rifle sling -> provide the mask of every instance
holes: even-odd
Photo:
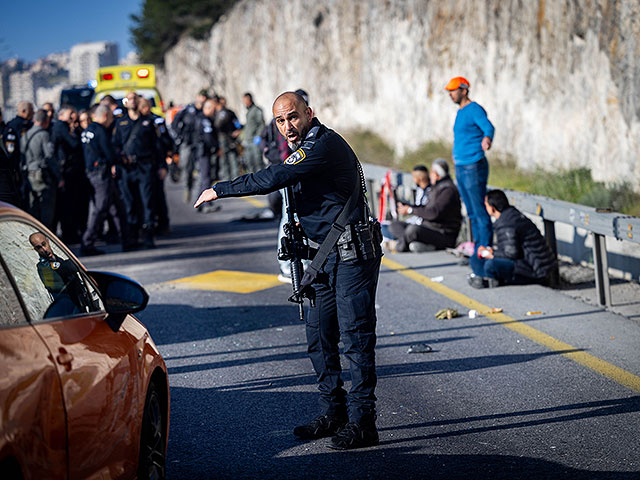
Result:
[[[300,285],[301,289],[311,284],[315,279],[318,273],[325,261],[327,257],[336,244],[339,238],[346,228],[345,227],[349,218],[355,209],[358,197],[360,193],[360,173],[358,170],[358,180],[356,188],[352,190],[350,197],[337,218],[331,227],[331,229],[320,246],[310,265],[306,268]]]

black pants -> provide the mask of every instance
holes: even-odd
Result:
[[[375,368],[376,322],[375,299],[380,263],[380,258],[366,261],[342,262],[335,249],[328,257],[313,286],[316,291],[316,307],[310,308],[306,321],[306,331],[309,355],[316,372],[320,397],[319,403],[323,414],[340,415],[348,413],[350,421],[375,420],[375,389],[377,381]],[[344,346],[344,354],[349,363],[352,384],[348,396],[343,387],[338,343],[341,339]]]
[[[389,230],[398,242],[397,247],[397,251],[401,252],[405,252],[409,250],[409,244],[415,241],[427,244],[432,245],[437,249],[441,249],[455,247],[455,243],[457,238],[457,234],[444,234],[422,225],[407,224],[406,222],[394,221],[389,226]]]
[[[106,177],[101,171],[94,171],[87,174],[88,179],[92,188],[92,193],[93,207],[91,210],[87,224],[87,228],[82,238],[82,246],[85,248],[93,247],[96,240],[102,232],[104,227],[104,223],[108,216],[110,207],[114,204],[117,213],[115,222],[119,223],[118,227],[124,240],[126,233],[127,225],[125,209],[116,191],[113,178]]]

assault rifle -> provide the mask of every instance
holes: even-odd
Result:
[[[281,238],[281,246],[278,252],[278,259],[290,261],[291,276],[293,293],[288,300],[299,305],[299,310],[300,320],[304,322],[304,298],[309,299],[311,306],[315,306],[315,291],[309,286],[305,287],[301,287],[301,281],[303,274],[303,267],[302,260],[311,258],[311,250],[301,228],[295,221],[293,187],[287,187],[284,191],[284,199],[288,221],[284,226],[285,237]]]

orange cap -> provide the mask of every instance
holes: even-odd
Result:
[[[448,83],[445,87],[446,90],[451,91],[458,90],[456,89],[463,88],[467,88],[467,90],[470,86],[470,83],[466,78],[462,77],[453,77]]]

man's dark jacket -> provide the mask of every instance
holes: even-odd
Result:
[[[457,188],[449,176],[440,179],[429,191],[428,196],[428,201],[426,205],[416,205],[412,206],[413,214],[425,219],[421,226],[434,230],[446,235],[457,236],[459,232],[462,222],[460,197]]]
[[[493,225],[497,240],[497,246],[493,256],[497,258],[508,258],[515,261],[514,273],[523,276],[536,279],[544,279],[554,266],[556,261],[554,256],[540,232],[533,222],[513,206],[508,206]]]

